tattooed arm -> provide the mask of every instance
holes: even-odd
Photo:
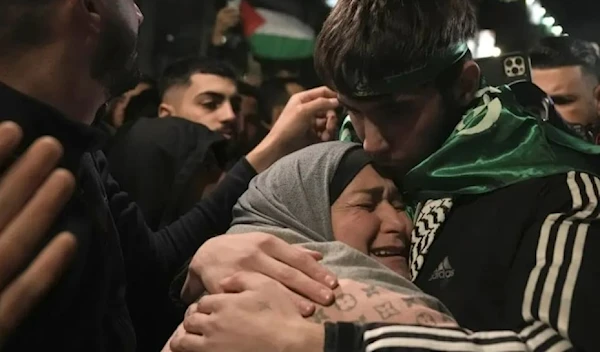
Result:
[[[397,293],[378,286],[369,285],[347,279],[339,280],[339,287],[334,291],[336,296],[335,303],[331,307],[318,306],[314,314],[309,319],[316,323],[322,324],[326,322],[359,322],[363,324],[374,322],[380,322],[428,326],[446,326],[453,327],[457,326],[456,322],[447,315],[431,308],[423,301],[414,296]]]

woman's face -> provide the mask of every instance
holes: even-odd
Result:
[[[383,178],[372,166],[368,165],[361,171],[357,175],[331,207],[333,233],[335,239],[373,257],[394,271],[408,277],[408,259],[409,240],[412,229],[412,223],[405,210],[397,189],[391,180]]]

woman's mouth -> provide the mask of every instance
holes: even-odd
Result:
[[[371,248],[370,253],[371,255],[382,258],[388,257],[401,256],[405,256],[405,248],[403,247],[399,247],[387,246],[385,247]]]
[[[411,277],[409,276],[408,260],[408,251],[406,247],[402,246],[395,247],[393,246],[388,246],[384,247],[370,248],[370,255],[374,258],[379,262],[393,271],[407,278]]]

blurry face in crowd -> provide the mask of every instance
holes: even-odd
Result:
[[[331,207],[332,225],[334,237],[338,240],[376,259],[397,273],[408,277],[408,259],[409,237],[412,230],[412,223],[405,210],[396,188],[391,180],[383,178],[372,166],[368,165],[361,171],[356,176]]]
[[[542,69],[533,69],[532,74],[533,82],[549,95],[553,100],[557,110],[563,118],[570,123],[586,125],[596,123],[600,114],[600,89],[598,85],[598,80],[590,74],[585,72],[581,66],[565,66],[565,67]]]
[[[258,127],[260,120],[258,113],[258,103],[256,98],[251,96],[245,96],[245,95],[241,97],[241,102],[237,128],[240,133],[244,135],[244,140],[252,140],[256,136]]]
[[[414,89],[396,93],[392,96],[369,99],[355,99],[339,94],[340,102],[347,110],[357,134],[363,142],[363,148],[375,158],[380,165],[392,168],[399,178],[438,149],[459,122],[465,106],[469,104],[479,86],[480,70],[473,60],[464,64],[462,72],[449,93],[450,96],[444,99],[439,89],[431,83]]]
[[[235,83],[231,80],[217,75],[197,73],[190,76],[190,84],[186,86],[176,86],[171,88],[166,92],[159,110],[159,117],[172,116],[180,117],[204,125],[211,130],[219,133],[228,139],[235,137],[237,131],[236,118],[241,102]]]
[[[295,82],[290,82],[285,85],[285,86],[287,94],[291,97],[293,95],[302,92],[306,90],[306,88],[299,84]],[[285,104],[282,105],[274,106],[271,112],[271,125],[273,125],[277,120],[283,111],[285,107]]]
[[[111,101],[109,105],[109,110],[112,117],[112,123],[114,127],[120,127],[123,123],[125,115],[125,110],[128,105],[130,100],[134,97],[137,96],[146,90],[147,90],[153,87],[147,83],[143,82],[137,85],[134,89],[127,91]]]
[[[93,78],[101,82],[106,89],[109,96],[118,96],[137,79],[138,74],[136,45],[139,27],[144,19],[141,12],[133,0],[118,0],[114,1],[98,0],[89,1],[90,12],[98,14],[92,17],[97,23],[93,23],[98,29],[97,46],[92,58],[91,74]]]

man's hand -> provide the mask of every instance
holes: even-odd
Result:
[[[337,123],[337,117],[335,110],[339,105],[336,93],[325,87],[321,87],[298,93],[292,96],[278,119],[267,136],[253,151],[248,154],[247,159],[257,172],[262,172],[280,158],[314,143],[334,140]]]
[[[0,184],[0,348],[3,343],[64,272],[75,252],[77,242],[71,233],[63,233],[58,235],[34,258],[46,238],[47,231],[62,208],[70,198],[75,186],[74,176],[68,171],[55,168],[62,155],[62,148],[58,141],[48,136],[37,140],[29,149],[2,177]],[[22,138],[22,133],[19,127],[11,122],[0,123],[0,164],[6,163]]]
[[[324,347],[324,330],[323,326],[306,321],[297,311],[294,305],[276,283],[258,278],[252,282],[260,282],[257,289],[235,294],[221,294],[205,296],[196,304],[190,307],[183,323],[175,333],[163,351],[182,352],[278,352],[283,351],[296,352],[321,352]]]
[[[304,315],[311,315],[314,309],[314,304],[295,295],[292,291],[323,305],[329,305],[333,303],[333,290],[337,285],[337,281],[334,275],[316,261],[322,258],[319,253],[306,250],[300,247],[290,245],[272,235],[256,233],[252,234],[219,236],[209,240],[200,248],[192,259],[182,293],[182,299],[187,302],[191,302],[198,298],[205,289],[212,294],[231,291],[231,285],[236,273],[259,273],[271,278],[288,288],[289,297],[296,297],[295,301]]]
[[[213,34],[212,41],[214,46],[220,46],[224,44],[222,40],[227,30],[237,25],[240,21],[240,16],[239,9],[227,6],[223,8],[218,12],[213,30]]]

